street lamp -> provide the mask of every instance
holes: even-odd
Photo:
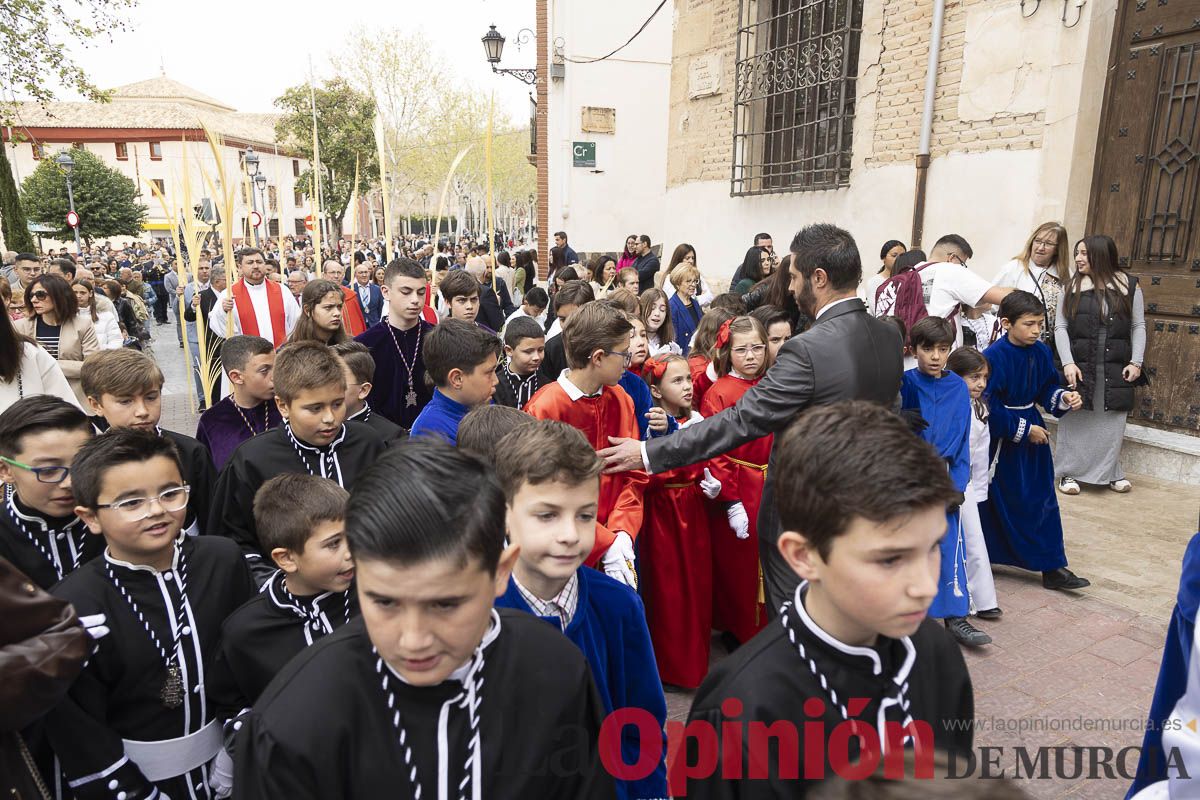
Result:
[[[260,162],[260,158],[254,150],[252,146],[248,146],[243,156],[243,161],[247,176],[255,182],[259,174]],[[255,245],[256,247],[260,245],[260,233],[257,225],[252,226]],[[250,200],[252,211],[257,212],[257,203],[253,189],[250,189]]]
[[[496,65],[500,62],[506,38],[497,31],[495,25],[491,25],[489,31],[482,37],[481,41],[485,50],[485,56],[494,73],[501,74],[508,74],[529,85],[535,85],[538,81],[537,68],[519,69],[498,68]],[[522,29],[518,34],[517,40],[518,46],[529,41],[533,34],[529,29]]]
[[[74,161],[68,151],[64,150],[56,156],[55,161],[65,174],[69,203],[69,208],[72,213],[73,218],[77,219],[75,212],[73,196],[73,189],[71,177],[74,166]],[[77,254],[81,254],[80,235],[77,223],[73,228]]]
[[[266,195],[267,180],[266,176],[261,173],[255,176],[254,181],[259,193],[259,198],[262,209],[262,223],[264,227],[265,238],[270,238],[268,219],[269,211]]]

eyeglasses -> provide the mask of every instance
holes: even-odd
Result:
[[[30,298],[41,301],[46,299],[49,297],[49,293],[43,290],[37,290],[30,293]]]
[[[1055,241],[1034,240],[1033,243],[1034,246],[1041,246],[1047,248],[1052,249],[1057,247],[1057,242]]]
[[[760,344],[758,345],[737,347],[732,349],[733,354],[743,357],[749,354],[760,355],[766,351],[766,345]]]
[[[39,483],[58,484],[66,480],[70,471],[69,467],[62,466],[36,467],[22,463],[6,457],[0,457],[1,461],[10,465],[33,473]]]
[[[622,357],[625,368],[631,365],[633,358],[633,354],[629,352],[615,351],[606,351],[608,354]]]
[[[96,509],[107,508],[122,514],[128,521],[134,522],[150,517],[155,500],[164,512],[175,512],[183,509],[187,504],[191,486],[184,485],[167,489],[155,496],[149,497],[134,497],[106,504],[97,504]]]
[[[956,254],[952,254],[948,256],[948,260],[952,263],[957,263],[964,267],[968,267],[967,261],[960,256]]]

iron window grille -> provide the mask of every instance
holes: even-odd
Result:
[[[734,147],[730,194],[749,195],[835,188],[849,184],[863,0],[740,0],[737,40]]]

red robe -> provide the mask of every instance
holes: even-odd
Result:
[[[738,539],[727,524],[713,531],[714,597],[714,628],[732,632],[743,644],[753,637],[766,622],[758,548],[757,521],[773,437],[766,436],[741,446],[713,459],[710,465],[711,473],[723,483],[719,499],[726,502],[742,502],[749,521],[749,539]],[[711,416],[734,405],[757,381],[727,375],[718,379],[705,395],[700,412],[705,416]]]
[[[535,418],[561,421],[581,431],[596,450],[610,446],[609,436],[624,437],[636,440],[640,438],[633,402],[619,386],[603,386],[599,397],[581,397],[574,401],[557,380],[539,389],[522,409]],[[631,471],[610,475],[601,475],[599,497],[596,542],[585,564],[594,566],[612,543],[617,531],[624,531],[636,541],[643,522],[643,491],[649,477],[643,471]]]
[[[343,328],[350,337],[355,337],[366,331],[367,327],[356,291],[352,287],[342,286],[344,301],[342,320]]]
[[[700,354],[694,354],[687,357],[693,383],[693,408],[702,408],[704,396],[713,384],[708,374],[708,369],[711,363],[710,359]]]
[[[662,681],[689,689],[698,687],[708,672],[712,626],[712,535],[710,531],[710,504],[698,485],[707,461],[650,476],[645,493],[645,521],[639,541],[640,587],[659,671]]]

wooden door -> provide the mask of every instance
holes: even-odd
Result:
[[[1200,168],[1200,5],[1194,0],[1123,0],[1119,5],[1101,120],[1087,231],[1110,235],[1116,242],[1122,264],[1139,277],[1145,300],[1148,341],[1145,365],[1151,387],[1140,391],[1132,418],[1135,422],[1200,434]]]

